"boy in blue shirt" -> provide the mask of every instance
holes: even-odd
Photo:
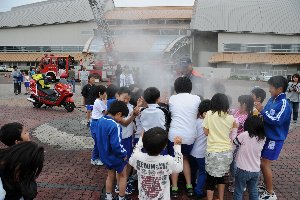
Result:
[[[127,180],[126,167],[128,158],[127,156],[127,152],[121,143],[122,139],[122,129],[118,123],[122,121],[124,117],[128,115],[129,111],[125,102],[119,101],[114,101],[111,105],[108,111],[108,115],[104,116],[98,120],[97,128],[95,136],[95,141],[98,147],[100,159],[108,169],[108,173],[106,181],[106,200],[113,200],[112,194],[114,181],[117,171],[117,175],[119,190],[119,200],[126,200],[125,192]]]
[[[259,192],[263,193],[259,195],[259,200],[276,200],[277,197],[273,190],[272,177],[272,172],[271,165],[272,161],[277,160],[279,156],[281,150],[288,133],[291,117],[291,109],[287,101],[285,93],[287,88],[288,84],[287,80],[282,76],[272,76],[268,82],[269,86],[269,90],[271,97],[264,108],[260,102],[255,102],[255,107],[260,113],[263,118],[266,140],[265,144],[261,153],[261,169],[263,174],[264,180],[264,185],[259,186]]]

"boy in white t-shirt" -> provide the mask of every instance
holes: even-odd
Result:
[[[201,101],[199,96],[194,95],[190,94],[192,90],[192,83],[189,78],[185,77],[180,77],[175,80],[174,87],[176,94],[171,96],[169,100],[169,107],[171,114],[171,122],[169,132],[169,144],[168,146],[170,155],[173,155],[173,139],[177,136],[182,137],[182,146],[183,162],[184,174],[186,182],[186,188],[188,196],[193,196],[193,187],[191,181],[191,173],[190,168],[189,159],[188,159],[194,143],[197,136],[196,126],[196,122],[198,113],[198,108]],[[178,189],[177,185],[178,179],[178,173],[173,173],[171,177],[172,183],[171,197],[178,198]]]
[[[196,124],[197,133],[197,137],[193,146],[193,148],[190,154],[191,154],[191,158],[192,174],[198,174],[198,176],[194,178],[196,179],[196,180],[194,192],[196,197],[199,199],[204,198],[206,195],[204,191],[204,187],[206,179],[205,160],[205,156],[207,145],[207,137],[204,133],[202,125],[204,117],[205,117],[207,111],[208,112],[211,108],[211,101],[209,100],[203,100],[200,104],[198,110],[198,117]],[[194,171],[193,168],[197,168]]]
[[[174,147],[175,157],[160,155],[161,151],[165,148],[168,142],[168,138],[167,134],[165,130],[159,127],[155,127],[146,131],[136,146],[134,152],[129,160],[129,164],[134,167],[137,171],[138,177],[139,199],[142,200],[156,199],[169,200],[170,198],[170,186],[169,175],[173,173],[178,173],[182,171],[183,167],[183,158],[181,152],[181,137],[174,137]],[[148,153],[142,153],[141,150],[143,147]]]
[[[98,85],[100,86],[96,86],[95,93],[96,99],[93,106],[92,114],[91,119],[92,117],[90,128],[92,137],[94,140],[94,148],[92,153],[91,164],[94,165],[103,165],[99,157],[99,153],[97,145],[95,139],[96,130],[97,126],[97,121],[105,114],[106,114],[107,109],[106,104],[106,87],[102,85]]]

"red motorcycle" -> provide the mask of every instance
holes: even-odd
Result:
[[[65,81],[59,81],[61,82],[55,84],[54,89],[43,89],[39,83],[33,79],[30,82],[30,88],[31,94],[30,98],[27,98],[28,101],[32,102],[34,107],[39,108],[44,104],[49,107],[56,106],[64,106],[64,107],[68,112],[72,112],[73,111],[75,107],[74,100],[72,97],[73,95],[71,86]]]

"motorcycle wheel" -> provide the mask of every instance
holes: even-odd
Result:
[[[37,101],[33,103],[33,105],[35,108],[39,108],[44,104],[36,100]]]
[[[66,102],[65,101],[64,106],[67,111],[68,112],[72,112],[74,110],[75,106],[76,105],[72,102]]]

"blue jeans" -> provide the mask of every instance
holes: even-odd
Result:
[[[235,175],[235,183],[234,200],[243,200],[243,193],[245,188],[247,187],[248,189],[249,196],[249,200],[258,200],[258,193],[257,186],[259,178],[260,173],[258,172],[249,172],[241,169],[237,167]]]
[[[69,80],[68,82],[72,85],[73,91],[74,94],[75,92],[75,80]]]
[[[99,154],[99,152],[96,140],[96,134],[97,124],[97,120],[94,120],[94,118],[91,122],[90,127],[91,135],[94,141],[94,147],[92,153],[92,157],[91,159],[93,160],[100,159]]]
[[[192,156],[190,156],[191,170],[192,176],[197,174],[197,170],[198,171],[198,175],[197,180],[195,186],[195,195],[200,196],[204,195],[204,186],[206,181],[206,177],[205,164],[205,158],[196,158]],[[193,166],[197,165],[197,169],[193,167]],[[195,182],[195,177],[194,180]]]
[[[297,121],[298,116],[299,102],[293,102],[289,100],[289,103],[291,108],[293,112],[293,120],[296,121]]]

